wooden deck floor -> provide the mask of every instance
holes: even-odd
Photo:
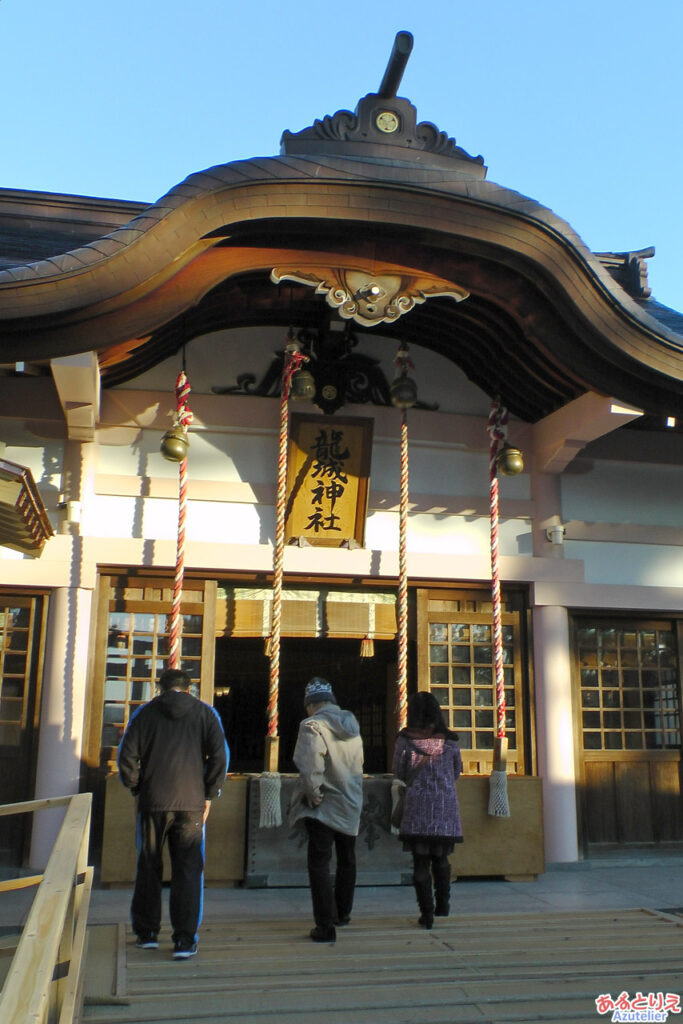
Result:
[[[594,912],[458,916],[438,923],[430,933],[418,928],[413,917],[388,917],[360,920],[339,931],[335,946],[313,944],[298,921],[227,921],[202,925],[199,956],[185,962],[172,962],[168,947],[153,951],[136,950],[130,930],[121,924],[118,933],[119,957],[102,972],[103,933],[93,928],[91,946],[93,962],[84,1019],[89,1024],[184,1022],[188,1024],[306,1024],[323,1019],[326,1024],[520,1024],[527,1022],[590,1024],[612,1017],[599,1017],[594,1001],[599,994],[683,993],[683,918],[676,915],[638,909]]]

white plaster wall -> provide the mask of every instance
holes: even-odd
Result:
[[[84,536],[104,538],[131,538],[140,532],[134,530],[136,514],[136,498],[120,496],[105,496],[94,494],[83,508],[81,519],[81,531]]]
[[[5,448],[3,458],[22,465],[30,470],[44,500],[44,494],[59,490],[61,477],[64,447],[62,442],[36,441],[35,443],[23,445],[9,445]]]
[[[97,495],[83,512],[82,528],[85,535],[103,538],[138,538],[152,540],[174,540],[177,532],[178,504],[175,499],[139,498]],[[238,544],[272,544],[274,540],[275,517],[274,506],[189,500],[187,507],[186,540]],[[411,552],[489,556],[490,529],[488,518],[420,513],[411,513],[408,523],[408,547]],[[398,551],[399,530],[398,513],[394,511],[371,511],[367,517],[365,547],[372,550]],[[502,555],[524,554],[524,538],[530,534],[530,524],[522,520],[504,520],[499,529],[499,550]]]
[[[410,499],[414,510],[409,515],[408,542],[410,552],[480,556],[489,552],[488,492],[489,488],[488,441],[481,418],[481,451],[464,450],[457,436],[463,422],[443,416],[438,424],[445,431],[434,441],[424,439],[426,412],[413,416],[413,437],[410,441]],[[200,421],[191,427],[188,472],[190,483],[247,484],[261,490],[259,504],[232,502],[229,494],[211,501],[212,490],[204,488],[203,500],[188,500],[186,538],[192,540],[269,545],[274,542],[274,509],[278,440],[275,414],[272,429],[262,424],[270,422],[270,408],[257,426],[237,426],[207,430]],[[159,452],[160,430],[148,429],[140,431],[133,445],[99,445],[96,473],[108,478],[109,489],[118,476],[131,482],[141,477],[169,483],[168,498],[99,493],[83,515],[83,533],[94,536],[154,540],[174,539],[177,531],[177,465],[164,459]],[[385,410],[376,424],[371,463],[370,502],[365,547],[392,552],[398,550],[398,495],[400,483],[399,411]],[[530,550],[530,521],[502,519],[500,530],[500,554],[527,554]],[[499,480],[501,500],[530,501],[530,481],[527,474]],[[249,399],[232,399],[232,410],[247,410]],[[476,506],[468,516],[462,503],[448,501],[465,497]],[[355,407],[354,411],[373,417],[374,408]],[[374,496],[386,510],[372,504]]]
[[[683,466],[582,459],[568,469],[560,478],[563,519],[570,520],[668,526],[683,525]]]
[[[488,519],[481,517],[471,518],[417,513],[409,516],[407,534],[407,545],[409,553],[475,556],[490,558],[490,527]],[[366,547],[373,550],[398,551],[399,525],[398,514],[393,512],[372,512],[368,517],[366,528]],[[499,534],[499,554],[504,555],[520,555],[520,538],[530,531],[530,526],[519,520],[511,520],[501,523]]]
[[[84,535],[102,538],[162,540],[175,540],[178,526],[178,501],[173,499],[138,498],[109,495],[96,495],[84,511],[81,524]],[[246,504],[214,502],[189,502],[187,506],[186,539],[206,542],[254,544],[265,543],[272,539],[274,528],[274,511],[270,506],[258,507]]]
[[[653,544],[618,543],[580,542],[564,541],[565,558],[579,559],[584,561],[586,583],[658,587],[683,587],[683,547],[665,546]]]
[[[277,460],[277,440],[274,433],[234,431],[222,433],[195,429],[191,430],[188,457],[192,478],[196,480],[213,480],[225,482],[249,481],[253,483],[271,483]],[[160,450],[161,434],[157,431],[146,431],[141,433],[139,440],[133,446],[100,446],[98,453],[98,472],[104,474],[155,477],[165,479],[178,479],[178,465],[162,457]]]
[[[410,440],[410,426],[409,422],[409,477],[411,494],[482,495],[488,502],[489,484],[489,452],[459,451],[455,426],[453,438],[445,437],[441,443],[430,445],[424,442]],[[372,469],[372,487],[379,489],[398,490],[400,473],[400,452],[397,443],[381,438],[373,446]],[[500,477],[499,482],[500,497],[527,500],[530,494],[530,477],[525,473],[515,477]],[[397,433],[400,426],[397,419]]]

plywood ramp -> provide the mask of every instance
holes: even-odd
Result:
[[[438,920],[431,933],[418,928],[414,917],[359,918],[340,930],[335,945],[316,945],[308,937],[309,922],[248,920],[205,923],[201,930],[199,956],[184,962],[173,962],[165,942],[157,951],[137,951],[129,928],[119,948],[120,965],[111,975],[118,978],[120,1005],[86,1005],[83,1021],[93,1024],[151,1024],[177,1022],[188,1024],[309,1024],[323,1019],[329,1024],[523,1024],[527,1022],[593,1024],[600,1019],[594,1001],[600,994],[683,993],[683,918],[671,914],[635,909],[591,912],[457,916]]]

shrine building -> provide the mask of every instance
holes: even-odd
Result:
[[[660,304],[648,288],[647,265],[655,250],[592,253],[558,213],[500,184],[482,156],[468,154],[448,133],[458,125],[435,126],[397,93],[413,39],[399,32],[383,80],[351,110],[311,111],[312,125],[283,131],[279,156],[239,159],[192,174],[153,204],[0,188],[0,803],[93,791],[93,848],[104,882],[126,882],[134,871],[132,799],[116,779],[116,748],[131,713],[151,696],[170,655],[175,592],[180,663],[223,720],[232,754],[230,774],[209,823],[207,878],[236,885],[294,884],[305,878],[305,856],[285,824],[304,685],[314,673],[330,679],[339,702],[358,716],[364,741],[367,798],[359,841],[359,882],[401,881],[403,856],[387,822],[391,758],[405,694],[431,689],[460,738],[465,773],[458,783],[466,841],[454,856],[454,875],[536,876],[548,863],[575,862],[610,849],[679,848],[683,840],[681,801],[681,676],[683,654],[683,315]],[[59,822],[56,811],[27,828],[23,816],[0,834],[0,863],[43,867]],[[258,817],[264,770],[280,774],[283,825],[268,830]],[[489,776],[503,748],[511,816],[488,815]],[[494,574],[500,587],[500,637],[494,634]]]

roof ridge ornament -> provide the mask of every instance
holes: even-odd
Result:
[[[315,121],[312,125],[298,132],[284,131],[281,138],[281,154],[308,156],[322,155],[359,156],[381,159],[424,161],[424,153],[433,154],[428,164],[441,163],[440,158],[446,157],[452,167],[452,161],[458,161],[471,177],[485,178],[486,172],[482,156],[472,157],[444,132],[428,121],[417,123],[417,111],[411,102],[396,95],[413,46],[413,35],[406,31],[397,32],[389,60],[378,91],[367,95],[358,102],[355,112],[343,109]]]

